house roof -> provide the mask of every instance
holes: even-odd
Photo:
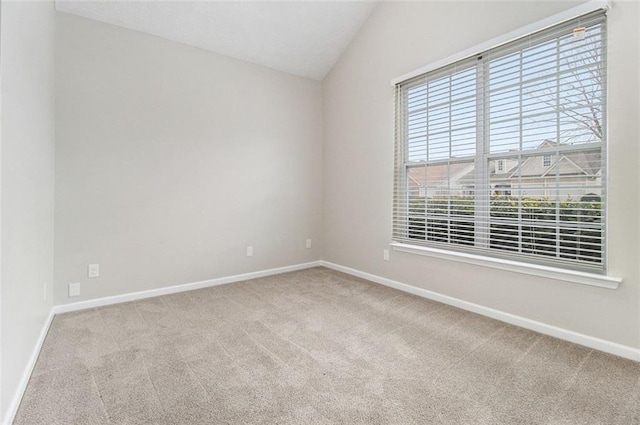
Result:
[[[440,187],[448,184],[448,176],[451,175],[451,179],[455,181],[459,181],[461,177],[473,172],[474,167],[473,163],[465,162],[467,163],[452,163],[448,165],[442,165],[427,167],[414,167],[409,170],[408,175],[410,184],[421,187],[427,186],[432,187]]]
[[[555,154],[551,154],[551,166],[544,166],[543,158],[547,153],[527,157],[518,168],[517,161],[506,161],[505,164],[508,168],[501,173],[497,173],[495,168],[497,161],[491,161],[489,167],[490,181],[500,181],[504,182],[516,180],[520,177],[538,178],[549,178],[554,177],[558,174],[563,177],[576,176],[584,176],[593,177],[601,174],[602,166],[602,156],[600,151],[585,152],[581,151],[563,152],[558,160]],[[428,169],[429,175],[427,180],[426,167],[415,168],[410,170],[409,177],[416,185],[423,186],[426,181],[432,182],[439,181],[447,182],[447,166],[435,166]],[[475,174],[473,164],[464,163],[450,164],[452,178],[458,186],[469,187],[475,184]],[[535,150],[558,146],[554,141],[545,140]]]
[[[526,159],[519,168],[515,166],[510,170],[509,179],[518,178],[519,175],[523,177],[546,177],[559,175],[562,176],[572,176],[576,175],[593,176],[597,175],[602,167],[602,157],[600,151],[585,152],[580,151],[569,152],[561,153],[559,160],[555,154],[551,154],[551,166],[545,166],[543,161],[544,155],[531,156]],[[544,141],[537,149],[556,146],[558,144],[548,141]]]

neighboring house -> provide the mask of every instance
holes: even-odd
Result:
[[[489,167],[491,191],[493,195],[519,195],[537,198],[556,198],[559,194],[560,199],[572,198],[578,200],[585,194],[601,195],[602,156],[600,151],[585,152],[579,151],[558,154],[547,152],[527,157],[518,168],[518,158],[509,158],[490,161]],[[448,192],[455,196],[466,196],[473,195],[475,187],[474,163],[454,163],[449,165],[451,178],[447,181],[447,166],[441,165],[429,167],[412,168],[409,173],[408,180],[409,187],[413,196],[425,197],[445,196]],[[556,142],[546,140],[538,146],[539,150],[556,147]],[[557,178],[562,183],[558,194],[555,190]]]
[[[459,191],[458,195],[468,195],[469,190],[473,190],[473,183],[471,188],[461,186],[461,180],[466,176],[473,174],[474,166],[473,162],[466,162],[462,163],[454,163],[447,165],[438,165],[427,167],[419,167],[411,168],[408,172],[408,191],[411,197],[431,197],[445,196],[450,193]],[[452,177],[448,179],[449,174]]]

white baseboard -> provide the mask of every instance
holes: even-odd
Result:
[[[65,304],[54,306],[52,310],[54,314],[58,314],[126,302],[147,298],[187,291],[220,285],[279,274],[321,266],[322,261],[311,262],[259,271],[196,282],[130,293]]]
[[[27,385],[53,318],[57,314],[158,296],[214,286],[321,266],[342,272],[419,296],[430,299],[470,311],[508,323],[591,348],[640,362],[640,349],[619,344],[553,326],[434,292],[326,261],[314,261],[312,262],[219,278],[203,281],[96,299],[69,304],[53,306],[44,324],[40,334],[6,414],[2,424],[7,425],[12,424]]]
[[[18,386],[10,403],[2,423],[4,425],[8,425],[12,424],[34,368],[43,344],[54,316],[53,310],[52,308],[42,328],[38,338],[30,356],[27,364],[19,382]]]
[[[338,271],[416,295],[466,310],[501,321],[587,347],[636,361],[640,361],[640,349],[597,338],[515,315],[431,291],[351,268],[322,260],[322,266]]]

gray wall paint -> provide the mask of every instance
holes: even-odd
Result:
[[[186,283],[317,260],[321,258],[322,200],[322,108],[320,83],[225,57],[155,37],[69,15],[57,13],[56,127],[55,302],[65,303]],[[67,298],[67,283],[82,282],[82,296]],[[86,278],[88,263],[100,263],[101,277],[93,280]],[[254,245],[255,257],[246,257],[246,245]],[[313,238],[313,249],[305,249],[306,238]]]
[[[1,6],[0,61],[2,122],[1,127],[1,223],[2,229],[1,282],[2,298],[0,306],[1,316],[1,392],[0,421],[6,417],[8,407],[17,389],[52,305],[53,253],[54,134],[54,111],[53,107],[55,14],[53,1],[41,2],[3,2]],[[44,300],[44,283],[48,283],[47,300]]]
[[[565,2],[439,2],[383,3],[378,7],[323,83],[324,127],[324,259],[336,263],[549,324],[634,347],[640,347],[640,279],[638,267],[639,203],[639,135],[636,123],[638,115],[638,4],[617,1],[609,15],[609,201],[608,243],[610,274],[625,279],[617,291],[551,280],[403,253],[391,252],[391,262],[382,261],[382,253],[391,239],[393,167],[393,91],[389,80],[432,62],[573,6]]]

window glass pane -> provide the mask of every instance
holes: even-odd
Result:
[[[407,183],[409,198],[409,238],[448,243],[474,245],[474,162],[462,162],[457,163],[411,167],[407,173]]]
[[[602,260],[603,215],[601,167],[602,161],[600,150],[589,151],[558,152],[554,155],[534,155],[489,161],[489,188],[491,195],[490,218],[490,248],[500,250],[573,260],[598,262]],[[549,157],[550,165],[544,168],[545,157]],[[502,162],[504,171],[499,170]]]
[[[409,130],[416,132],[410,134],[409,161],[443,160],[454,157],[467,157],[475,155],[477,117],[476,104],[477,100],[476,75],[476,67],[470,67],[427,82],[419,90],[424,93],[424,110],[415,108],[414,128]]]
[[[426,154],[427,133],[426,118],[427,92],[425,84],[420,86],[412,87],[407,90],[407,129],[408,151],[408,157],[409,161],[424,161],[427,159]]]

